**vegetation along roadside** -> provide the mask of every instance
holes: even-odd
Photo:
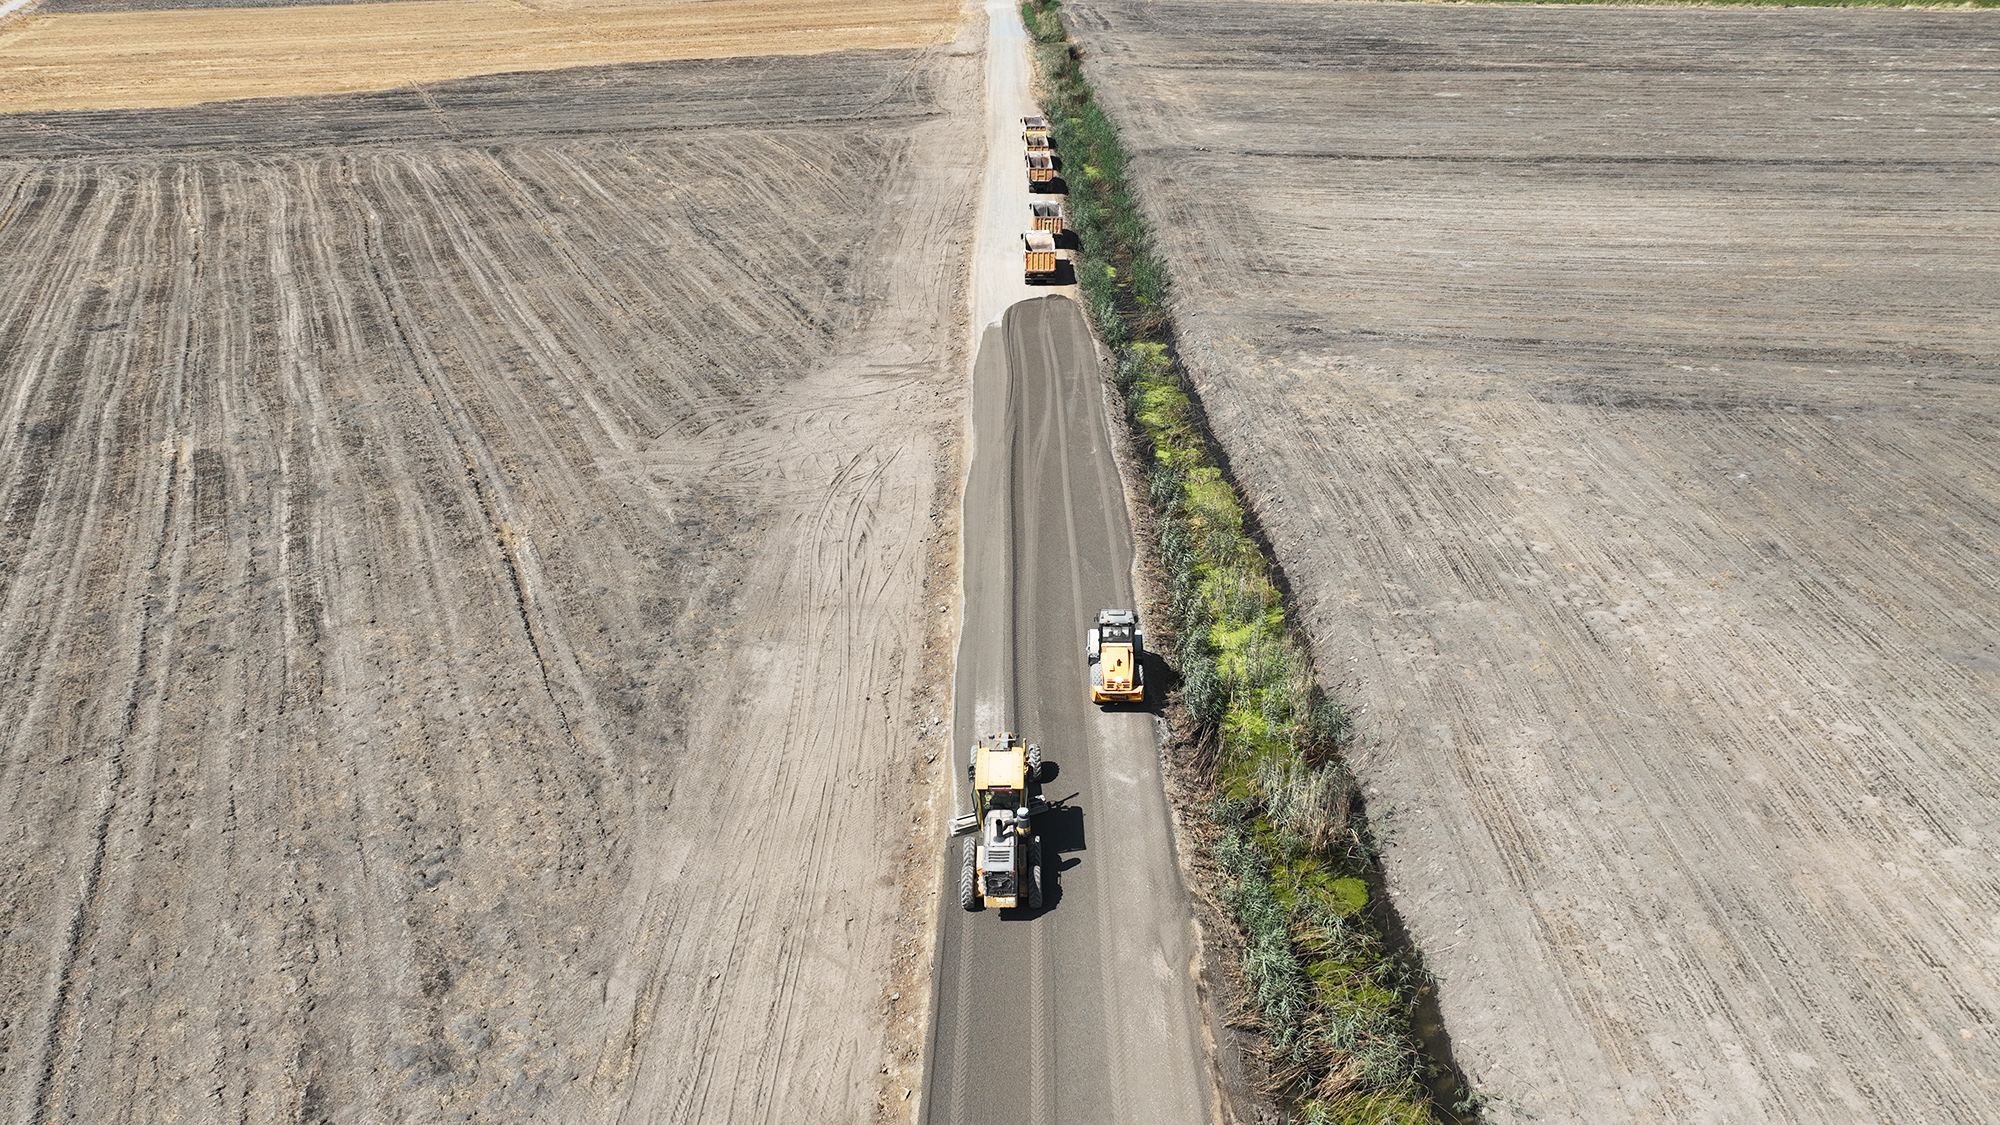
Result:
[[[1241,931],[1240,977],[1250,1018],[1263,1037],[1272,1093],[1300,1123],[1429,1122],[1473,1109],[1450,1067],[1426,1051],[1414,1031],[1414,1015],[1427,1000],[1428,980],[1411,952],[1390,937],[1398,928],[1384,900],[1377,856],[1343,752],[1353,733],[1348,713],[1317,684],[1309,649],[1290,620],[1278,575],[1208,433],[1174,353],[1168,279],[1126,175],[1127,153],[1084,77],[1080,50],[1067,37],[1057,0],[1026,0],[1021,10],[1034,45],[1039,95],[1052,123],[1080,251],[1075,265],[1082,296],[1100,336],[1117,353],[1117,378],[1148,485],[1159,563],[1169,582],[1173,659],[1179,675],[1180,759],[1206,797],[1186,813],[1218,875],[1217,897]]]

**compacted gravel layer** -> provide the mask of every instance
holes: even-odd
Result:
[[[1979,12],[1074,1],[1066,7],[1102,96],[1122,125],[1172,270],[1185,354],[1213,423],[1291,579],[1327,675],[1361,709],[1359,758],[1399,910],[1441,980],[1444,1024],[1497,1122],[1972,1122],[2000,1118],[2000,756],[2000,81],[2000,20]]]
[[[911,1066],[915,1016],[890,995],[921,980],[934,836],[918,721],[947,711],[942,660],[963,372],[958,303],[978,146],[958,116],[977,88],[977,55],[952,49],[630,67],[465,81],[424,90],[178,110],[0,116],[0,839],[0,1120],[51,1121],[865,1121]]]

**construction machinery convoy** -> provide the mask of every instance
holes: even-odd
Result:
[[[1060,196],[1050,199],[1045,195],[1030,199],[1031,229],[1022,234],[1024,249],[1024,282],[1028,284],[1061,283],[1056,239],[1064,232],[1066,213]],[[1056,179],[1055,159],[1049,122],[1045,117],[1035,115],[1021,118],[1030,191],[1045,190]]]
[[[1086,630],[1086,661],[1088,666],[1091,701],[1095,703],[1140,703],[1144,701],[1143,667],[1143,633],[1134,611],[1123,609],[1104,609],[1099,612],[1093,626]]]
[[[1041,747],[1004,730],[977,741],[966,768],[971,786],[971,810],[953,820],[952,837],[964,837],[959,851],[959,901],[966,911],[984,908],[1040,910],[1045,905],[1041,840],[1033,819],[1052,807],[1030,790],[1042,777]],[[1047,190],[1057,177],[1048,119],[1039,115],[1022,118],[1026,165],[1030,191],[1042,193],[1030,203],[1032,229],[1023,232],[1025,282],[1057,281],[1059,273],[1056,239],[1066,230],[1066,211],[1059,193]],[[1130,611],[1106,611],[1091,634],[1092,665],[1095,669],[1105,614],[1123,612],[1127,639],[1126,664],[1137,669],[1136,620]],[[1138,698],[1136,669],[1124,680],[1113,678],[1110,689]],[[1093,673],[1093,699],[1098,699],[1097,683],[1103,678]]]
[[[1040,745],[1022,743],[1013,732],[998,732],[976,743],[967,769],[972,785],[972,810],[954,820],[953,835],[971,835],[962,843],[959,885],[960,906],[969,911],[983,907],[1040,909],[1044,903],[1041,843],[1032,819],[1050,806],[1029,792],[1029,785],[1040,779],[1042,763]]]
[[[976,742],[966,768],[971,786],[971,810],[953,820],[953,837],[965,836],[960,852],[959,897],[961,907],[969,912],[983,907],[1040,909],[1045,905],[1041,840],[1034,827],[1034,818],[1052,807],[1031,789],[1044,775],[1041,746],[1023,743],[1013,732],[998,732]],[[1144,635],[1135,611],[1128,609],[1102,609],[1085,633],[1090,696],[1094,703],[1139,703],[1144,701]]]

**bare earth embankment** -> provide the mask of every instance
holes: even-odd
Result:
[[[915,1011],[888,998],[925,949],[936,832],[910,764],[946,747],[917,722],[946,714],[943,601],[965,357],[955,350],[978,132],[962,115],[977,93],[977,56],[952,47],[502,76],[386,93],[146,111],[0,117],[0,830],[0,1120],[38,1121],[868,1121],[905,1086]]]
[[[1186,355],[1214,422],[1295,586],[1326,669],[1365,710],[1362,762],[1399,908],[1441,979],[1445,1025],[1500,1122],[1978,1122],[2000,1117],[2000,744],[2000,81],[2000,22],[1977,12],[1524,8],[1071,0],[1100,95],[1124,126],[1176,280]]]

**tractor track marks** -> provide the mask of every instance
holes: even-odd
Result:
[[[1133,166],[1176,278],[1180,343],[1211,422],[1297,594],[1324,673],[1361,709],[1358,767],[1389,843],[1386,867],[1399,912],[1435,971],[1452,1046],[1503,1121],[1985,1121],[2000,1107],[2000,979],[1993,970],[1995,794],[2000,458],[1993,145],[2000,34],[1976,13],[1071,1],[1099,90],[1135,151]]]
[[[910,1055],[908,1016],[885,996],[915,965],[931,868],[908,869],[927,794],[916,725],[945,625],[931,604],[948,582],[960,362],[952,354],[974,161],[954,121],[977,59],[957,45],[939,50],[635,67],[442,83],[423,91],[160,111],[0,117],[0,135],[40,139],[0,160],[0,834],[17,860],[0,879],[0,1121],[420,1118],[433,1113],[667,1121],[867,1120]]]

